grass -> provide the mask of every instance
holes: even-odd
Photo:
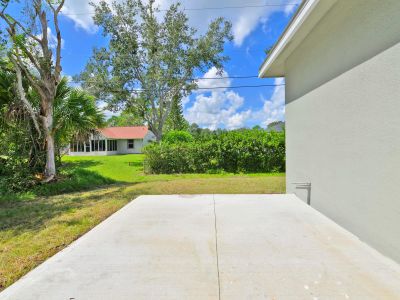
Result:
[[[124,155],[114,156],[92,157],[65,157],[64,161],[68,168],[83,168],[86,170],[95,172],[109,179],[120,182],[131,183],[159,181],[183,179],[206,178],[224,178],[236,176],[243,176],[243,174],[222,173],[220,174],[167,174],[147,175],[143,173],[143,167],[144,155],[140,154],[135,155]],[[255,173],[257,174],[246,174],[247,177],[281,176],[285,174]]]
[[[65,157],[62,173],[63,180],[45,186],[41,186],[26,194],[0,197],[0,290],[8,286],[49,257],[62,249],[133,199],[140,195],[153,194],[194,194],[217,193],[221,194],[252,193],[283,193],[285,189],[285,174],[193,174],[171,175],[143,175],[143,155],[127,155],[125,156],[91,157]],[[134,163],[129,166],[128,162]]]

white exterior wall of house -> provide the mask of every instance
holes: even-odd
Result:
[[[117,144],[118,154],[139,154],[143,152],[143,147],[147,145],[150,142],[155,140],[155,135],[151,132],[149,131],[146,136],[142,139],[135,139],[134,142],[134,148],[129,150],[128,145],[128,140],[118,140],[118,146]]]
[[[292,53],[285,59],[286,93],[287,183],[287,192],[297,194],[306,200],[306,190],[296,189],[294,182],[311,182],[311,205],[386,255],[400,262],[400,0],[338,0]]]
[[[68,155],[73,156],[105,156],[109,155],[128,154],[138,154],[142,153],[143,147],[149,143],[155,140],[155,135],[151,132],[149,130],[144,139],[134,139],[134,148],[129,150],[128,145],[128,139],[109,139],[99,134],[99,139],[104,140],[117,140],[117,151],[101,151],[79,152],[72,152],[68,148]]]

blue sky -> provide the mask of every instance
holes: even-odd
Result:
[[[297,6],[293,5],[285,5],[300,2],[295,0],[255,0],[251,1],[225,0],[216,1],[208,0],[182,0],[182,5],[187,8],[205,8],[248,5],[258,7],[214,9],[187,12],[191,25],[198,29],[200,33],[208,27],[204,26],[214,18],[221,15],[231,21],[233,25],[234,41],[226,44],[225,53],[230,57],[230,61],[226,63],[224,70],[224,76],[244,76],[257,75],[260,66],[265,57],[264,49],[271,47],[279,37],[293,14]],[[211,129],[220,128],[232,129],[257,125],[266,126],[269,122],[277,120],[284,120],[284,87],[268,87],[216,90],[202,90],[194,93],[184,100],[184,114],[189,121]],[[88,0],[66,0],[64,11],[65,15],[61,17],[60,24],[64,41],[63,52],[63,73],[70,76],[80,73],[84,67],[94,48],[107,44],[91,20],[92,9]],[[199,81],[200,87],[274,84],[280,84],[284,83],[283,79],[264,79],[253,78],[249,79],[237,79],[203,80]],[[158,0],[159,5],[164,8],[171,4],[174,0]],[[198,76],[215,77],[215,70],[211,70]],[[279,4],[279,6],[261,6],[267,4]]]

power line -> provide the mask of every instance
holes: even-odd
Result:
[[[247,88],[251,88],[268,87],[272,87],[283,86],[286,84],[261,84],[259,85],[248,85],[230,86],[226,86],[212,87],[206,88],[208,87],[204,87],[196,88],[199,90],[204,90],[221,89],[230,89]]]
[[[192,11],[211,10],[230,9],[252,8],[272,7],[291,6],[295,6],[301,3],[289,3],[287,4],[272,4],[256,5],[236,6],[230,6],[218,7],[214,7],[194,8],[184,8],[184,10],[188,11]]]
[[[250,75],[248,76],[228,76],[214,77],[210,77],[192,78],[188,79],[189,81],[206,80],[214,80],[231,79],[245,79],[258,78],[258,75]],[[70,82],[76,83],[80,83],[83,81],[81,80],[70,80]]]
[[[189,79],[194,81],[197,80],[210,80],[227,79],[243,79],[258,78],[258,76],[256,75],[252,75],[250,76],[228,76],[224,77],[224,76],[220,77],[216,77],[198,78]]]
[[[285,84],[262,84],[258,85],[246,85],[230,86],[226,86],[206,87],[199,87],[193,90],[208,90],[227,89],[231,89],[250,88],[271,87],[274,87],[285,86]],[[130,92],[141,92],[146,90],[144,89],[131,89],[126,91]],[[113,91],[116,92],[124,92],[122,91]],[[183,89],[180,91],[184,91],[187,89]]]
[[[286,4],[274,4],[254,5],[236,6],[232,6],[212,7],[208,7],[188,8],[183,8],[184,11],[198,11],[213,10],[234,9],[253,8],[274,7],[292,6],[296,6],[300,4],[301,3],[288,3]],[[64,13],[61,11],[60,13],[63,15],[68,16],[68,15],[72,16],[81,15],[92,15],[96,14],[94,12],[78,13]],[[166,9],[160,9],[159,12],[164,12],[169,11]]]

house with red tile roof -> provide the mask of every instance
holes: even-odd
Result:
[[[137,154],[142,153],[142,148],[151,142],[155,141],[156,139],[155,135],[145,126],[134,126],[130,127],[111,127],[99,129],[97,133],[92,135],[89,140],[85,142],[77,141],[71,142],[68,152],[68,155],[75,156],[108,155],[127,154]]]

